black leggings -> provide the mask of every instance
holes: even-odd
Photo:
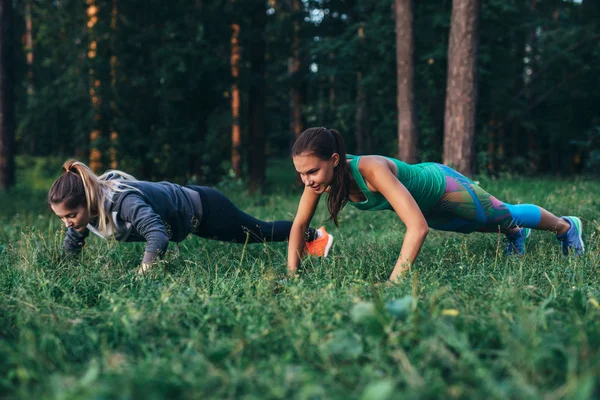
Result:
[[[259,220],[245,213],[236,207],[231,200],[219,191],[210,187],[189,185],[187,187],[199,193],[202,206],[202,216],[199,226],[193,228],[192,233],[203,238],[238,243],[245,243],[247,239],[249,243],[268,242],[280,242],[288,240],[292,225],[291,221],[281,221],[267,222]],[[309,228],[305,235],[306,241],[314,240],[316,232],[313,228]]]

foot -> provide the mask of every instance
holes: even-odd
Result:
[[[307,254],[319,257],[327,257],[333,243],[333,236],[326,232],[325,227],[321,227],[316,231],[320,233],[318,238],[305,244],[304,253]]]
[[[566,221],[570,224],[570,228],[566,233],[555,236],[562,244],[562,250],[564,255],[567,256],[571,252],[578,256],[584,254],[584,244],[582,238],[583,231],[582,226],[581,220],[577,217],[571,216],[562,217],[562,219]]]
[[[525,255],[525,244],[531,233],[531,228],[520,228],[516,233],[510,234],[505,235],[508,242],[507,246],[505,250],[505,254],[509,256],[514,255]]]

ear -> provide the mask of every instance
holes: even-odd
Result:
[[[334,168],[335,166],[336,168],[340,161],[340,155],[337,153],[333,153],[331,157],[333,163]]]

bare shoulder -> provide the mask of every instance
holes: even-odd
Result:
[[[367,155],[361,157],[359,161],[358,166],[359,170],[363,176],[368,176],[375,173],[380,173],[383,169],[387,169],[393,172],[394,166],[390,160],[385,157],[377,155]]]

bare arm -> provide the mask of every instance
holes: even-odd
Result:
[[[310,188],[306,186],[300,200],[297,212],[292,225],[288,245],[288,263],[287,265],[289,274],[294,274],[297,270],[300,264],[300,257],[304,248],[305,242],[305,233],[309,226],[321,196],[317,194]]]
[[[399,278],[411,267],[419,253],[429,230],[426,220],[416,202],[410,193],[394,174],[385,160],[377,157],[360,159],[359,167],[362,175],[368,183],[385,197],[399,217],[406,226],[407,230],[403,242],[399,257],[389,279],[394,282]]]

